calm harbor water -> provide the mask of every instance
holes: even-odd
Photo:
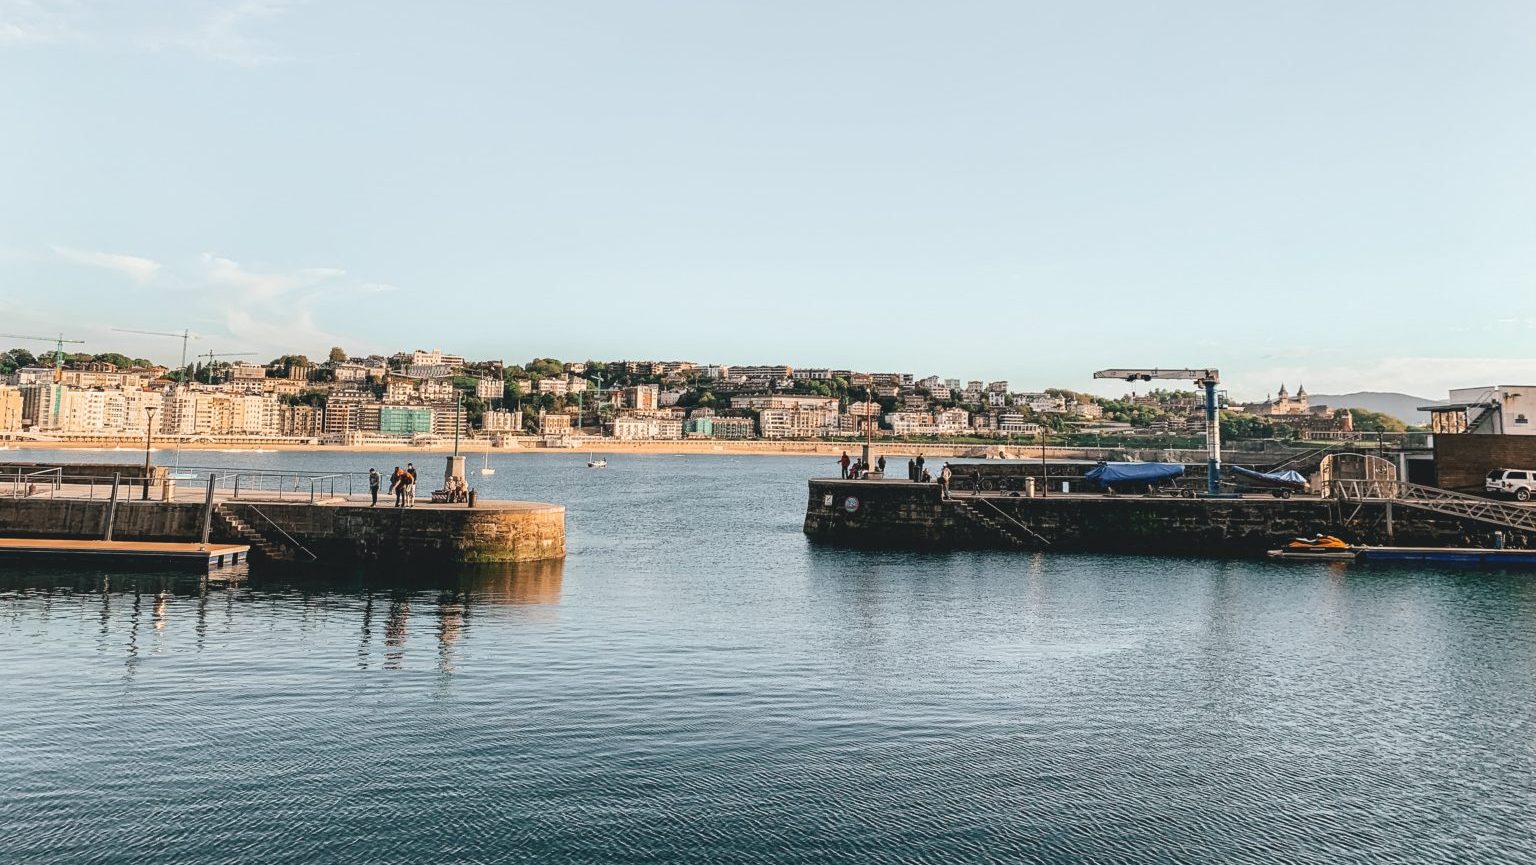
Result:
[[[800,533],[806,477],[835,468],[829,458],[615,456],[602,472],[577,455],[494,456],[497,476],[474,480],[488,496],[566,502],[570,557],[563,563],[383,578],[361,571],[261,576],[230,590],[162,574],[0,567],[0,863],[793,862],[1531,862],[1536,850],[1536,577],[1523,574],[1261,562],[989,553],[924,554],[815,548]],[[188,464],[386,471],[412,457],[428,477],[441,471],[439,455],[183,454]],[[78,461],[133,454],[70,453]]]

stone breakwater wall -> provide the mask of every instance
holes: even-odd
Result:
[[[1357,506],[1319,498],[1188,499],[1133,496],[1070,495],[1029,498],[992,495],[983,499],[1050,543],[1042,544],[1021,530],[1012,534],[1039,548],[1064,551],[1245,556],[1260,555],[1294,537],[1326,531],[1356,543],[1438,546],[1462,546],[1468,537],[1479,541],[1497,527],[1398,506],[1392,507],[1390,535],[1386,507],[1375,503]],[[1007,527],[1008,523],[983,503],[965,507],[972,497],[964,493],[948,503],[940,499],[936,484],[811,480],[803,532],[815,541],[842,545],[942,549],[1012,548],[1016,546],[996,529],[970,515],[974,509]]]
[[[326,563],[378,562],[440,564],[535,561],[565,557],[564,506],[529,503],[493,503],[480,507],[396,509],[353,506],[227,502],[220,505],[276,542],[283,539],[270,525],[275,523]],[[106,526],[108,503],[103,500],[0,499],[0,535],[16,537],[101,538]],[[198,504],[134,501],[120,501],[113,519],[114,540],[197,541],[201,535],[204,508]],[[211,523],[213,541],[239,542],[216,517]]]

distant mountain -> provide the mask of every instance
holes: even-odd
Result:
[[[1308,394],[1311,405],[1326,405],[1332,408],[1354,408],[1387,414],[1411,425],[1422,425],[1428,423],[1428,413],[1417,411],[1417,407],[1437,404],[1444,401],[1393,392],[1355,392],[1341,395]]]

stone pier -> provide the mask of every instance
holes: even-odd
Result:
[[[1480,538],[1497,528],[1493,526],[1398,506],[1390,514],[1382,503],[1351,504],[1315,497],[1275,498],[1265,495],[1207,499],[1071,493],[1032,498],[1001,493],[957,492],[949,502],[941,500],[937,485],[891,480],[853,481],[811,480],[803,532],[815,541],[841,545],[941,549],[1022,548],[1096,552],[1242,556],[1260,555],[1294,537],[1326,532],[1360,543],[1461,547],[1467,537]]]

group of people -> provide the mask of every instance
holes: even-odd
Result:
[[[872,468],[861,459],[852,459],[845,450],[838,461],[843,479],[867,479]],[[873,470],[883,477],[886,465],[886,459],[881,455],[874,464]]]
[[[414,507],[417,479],[417,469],[409,461],[404,469],[396,465],[390,477],[389,492],[395,496],[395,508]],[[377,469],[369,468],[369,486],[371,497],[371,507],[378,505],[381,477]]]
[[[950,483],[954,473],[948,463],[943,466],[937,478],[925,467],[925,457],[920,453],[908,462],[907,475],[909,481],[922,483],[933,483],[937,480],[942,498],[949,498]],[[864,479],[868,477],[868,468],[860,459],[852,459],[845,450],[838,461],[843,479]],[[877,459],[875,464],[882,478],[886,464],[886,459],[882,456]],[[980,470],[975,473],[976,489],[980,490]]]

